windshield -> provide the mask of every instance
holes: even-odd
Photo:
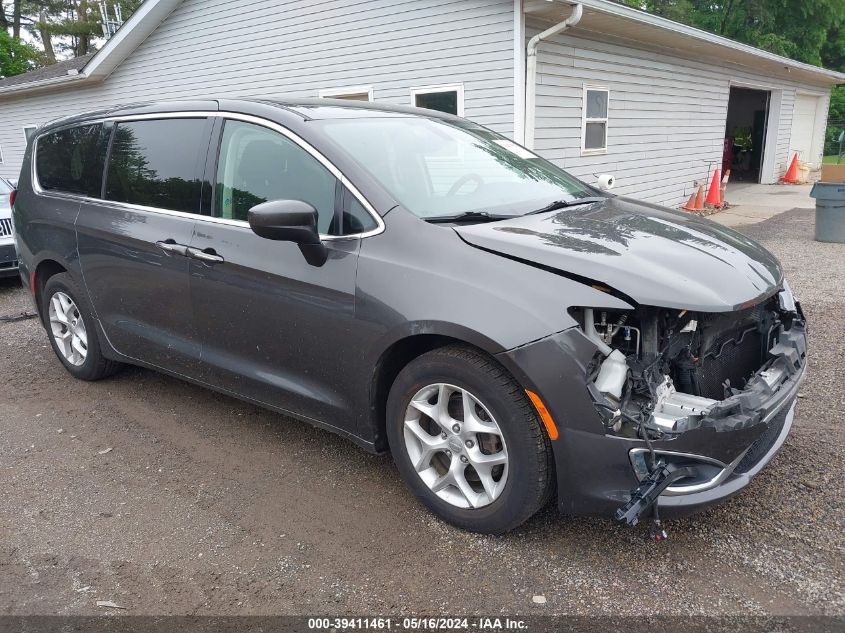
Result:
[[[481,212],[499,215],[522,215],[556,201],[595,196],[598,192],[546,161],[502,136],[468,122],[455,122],[422,118],[392,118],[328,120],[321,122],[328,138],[378,181],[405,208],[422,218],[450,217],[470,212]]]

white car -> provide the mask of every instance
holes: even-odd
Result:
[[[18,261],[14,242],[11,209],[10,196],[14,189],[10,183],[4,179],[0,177],[0,278],[9,277],[18,275]]]

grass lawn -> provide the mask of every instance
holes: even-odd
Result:
[[[836,164],[837,162],[837,156],[835,155],[828,155],[823,157],[823,163],[828,164]],[[845,163],[845,154],[842,158],[842,161],[844,165]]]

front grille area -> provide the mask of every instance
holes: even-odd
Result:
[[[12,223],[11,219],[5,218],[7,219],[0,219],[0,237],[12,236]]]
[[[727,380],[733,388],[742,388],[750,377],[762,366],[764,359],[762,337],[757,327],[752,327],[721,335],[716,341],[709,352],[695,362],[679,364],[676,368],[675,380],[679,390],[683,392],[720,401],[726,397],[724,385]]]
[[[732,388],[742,389],[750,377],[761,368],[766,358],[764,333],[770,326],[773,316],[767,312],[763,304],[748,309],[732,313],[713,313],[700,315],[697,330],[679,341],[684,344],[679,350],[672,364],[673,378],[679,391],[716,400],[722,400],[726,397],[725,384],[728,380]]]
[[[782,408],[780,412],[770,421],[765,431],[757,438],[743,458],[734,470],[735,473],[741,474],[745,473],[754,468],[773,446],[783,429],[789,412],[791,408],[791,403]]]
[[[709,398],[720,400],[725,397],[724,383],[727,379],[733,387],[741,388],[751,375],[761,367],[763,360],[761,354],[761,334],[755,330],[748,330],[737,334],[735,338],[733,333],[717,342],[715,349],[721,350],[718,356],[714,355],[705,359],[697,369],[697,376],[700,395]]]

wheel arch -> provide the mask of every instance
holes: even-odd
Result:
[[[431,323],[423,329],[417,324],[414,330],[395,337],[384,349],[373,364],[373,371],[371,379],[369,405],[370,409],[368,418],[374,449],[380,453],[389,449],[386,434],[386,412],[387,400],[390,389],[401,370],[418,357],[433,350],[452,345],[459,345],[479,351],[502,364],[498,354],[504,350],[500,345],[481,334],[456,326],[435,327]],[[503,364],[506,370],[513,374],[512,369]]]
[[[66,273],[70,270],[57,259],[59,258],[46,257],[37,264],[32,271],[31,284],[31,289],[34,294],[34,298],[39,316],[44,322],[44,315],[42,301],[42,297],[43,291],[49,279],[57,274]]]

